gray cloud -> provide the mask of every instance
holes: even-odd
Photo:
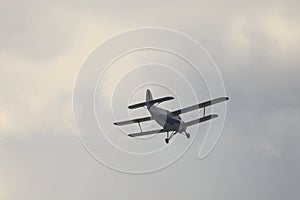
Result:
[[[213,3],[207,1],[187,3],[165,2],[142,3],[135,1],[124,3],[92,1],[88,3],[73,2],[54,3],[15,2],[2,4],[0,22],[2,26],[0,54],[1,98],[0,123],[1,137],[0,156],[2,165],[0,169],[0,197],[4,199],[97,199],[101,198],[112,199],[128,198],[135,199],[201,199],[298,199],[299,195],[297,188],[300,179],[299,162],[299,142],[300,98],[298,90],[299,82],[299,40],[300,36],[299,21],[299,3],[295,1],[249,2],[230,1]],[[228,115],[221,140],[211,155],[203,161],[199,161],[196,156],[202,138],[199,136],[192,147],[182,159],[168,169],[156,173],[143,176],[135,176],[114,172],[96,163],[81,147],[72,127],[71,97],[73,84],[78,68],[91,49],[111,35],[137,26],[159,26],[172,28],[185,32],[201,42],[208,50],[220,68],[230,100],[228,104]]]

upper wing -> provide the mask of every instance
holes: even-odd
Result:
[[[212,115],[209,115],[201,118],[190,121],[185,123],[186,126],[188,127],[196,124],[210,120],[215,118],[219,116],[215,114]]]
[[[162,130],[155,130],[142,132],[130,134],[127,136],[134,137],[143,136],[155,134],[166,132],[165,129],[160,129]]]
[[[115,125],[122,126],[122,125],[126,125],[134,123],[138,123],[146,121],[149,121],[153,119],[150,117],[145,117],[143,118],[139,118],[125,121],[112,123]]]
[[[198,109],[209,106],[215,104],[229,100],[229,98],[227,97],[219,97],[221,98],[217,98],[213,100],[208,101],[195,105],[191,106],[178,110],[171,112],[176,115],[177,115],[188,112]]]

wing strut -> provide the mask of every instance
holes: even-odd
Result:
[[[141,133],[143,132],[139,121],[138,123]]]

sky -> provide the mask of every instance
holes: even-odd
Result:
[[[0,104],[0,200],[32,199],[130,199],[232,199],[299,199],[300,169],[299,136],[300,107],[299,78],[300,26],[299,1],[289,1],[168,1],[40,1],[1,1],[0,12],[0,85],[1,89]],[[227,107],[226,119],[220,140],[210,155],[202,160],[198,159],[199,147],[204,138],[200,131],[193,135],[194,142],[181,158],[167,168],[151,173],[136,175],[115,171],[97,162],[82,145],[74,127],[72,100],[74,84],[81,67],[92,51],[101,43],[119,33],[141,27],[159,27],[177,30],[190,36],[202,44],[209,53],[220,70],[226,90],[226,95],[230,97]],[[175,66],[181,61],[155,52],[150,52],[146,56],[137,54],[140,60],[136,62],[130,57],[114,65],[117,67],[149,61],[153,58],[158,58]],[[184,137],[178,136],[169,148],[175,151],[189,144]],[[163,137],[150,140],[140,141],[164,147]],[[171,110],[180,104],[193,103],[184,97],[181,102],[169,104]],[[127,98],[119,102],[111,102],[119,108],[127,104]],[[141,92],[132,97],[136,101],[144,96]],[[137,80],[151,79],[150,73],[142,76]],[[124,117],[131,114],[124,108],[120,113]],[[160,90],[155,94],[167,94],[169,90]],[[199,55],[191,50],[190,55]],[[198,129],[207,129],[207,124]],[[175,82],[172,88],[178,88]],[[165,78],[161,75],[155,78]],[[125,164],[130,161],[122,160]],[[206,96],[205,89],[201,89]]]

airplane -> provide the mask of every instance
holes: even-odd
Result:
[[[141,132],[129,134],[128,136],[133,137],[138,137],[156,134],[165,133],[166,131],[167,135],[164,141],[168,144],[173,136],[174,136],[178,133],[185,134],[188,140],[191,134],[187,132],[187,128],[190,126],[210,120],[219,116],[215,114],[206,115],[205,110],[206,107],[229,100],[229,97],[221,97],[211,100],[203,102],[198,104],[173,111],[172,112],[162,108],[156,106],[163,102],[168,101],[175,99],[171,96],[153,99],[151,91],[147,88],[146,95],[146,100],[147,101],[128,106],[129,109],[135,109],[139,108],[146,107],[149,112],[152,116],[134,119],[118,122],[113,123],[114,125],[121,126],[136,123],[138,123]],[[188,122],[184,122],[180,116],[182,114],[203,108],[203,117]],[[143,131],[141,127],[141,122],[150,121],[152,120],[156,121],[163,129],[147,131]]]

